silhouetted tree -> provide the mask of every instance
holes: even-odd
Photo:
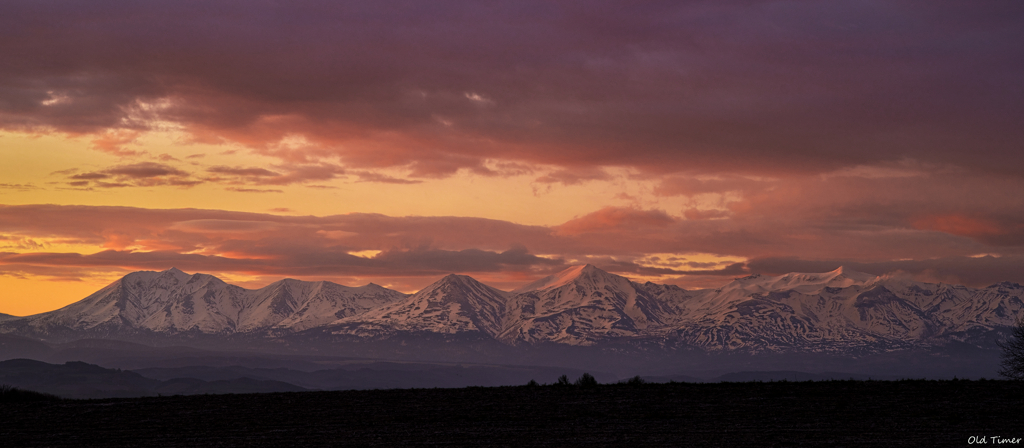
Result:
[[[626,381],[625,383],[629,385],[635,385],[633,386],[642,385],[646,383],[647,382],[643,378],[638,375],[636,376],[631,378]]]
[[[556,383],[557,386],[569,386],[571,385],[566,375],[561,375],[558,379]]]
[[[1024,319],[1019,318],[1010,335],[1007,339],[999,343],[999,345],[1003,351],[1002,353],[999,374],[1004,377],[1011,380],[1024,380]]]
[[[540,385],[533,379],[531,379],[526,385],[526,386],[531,387],[536,387]]]
[[[588,373],[584,373],[576,380],[575,384],[576,386],[585,387],[593,387],[598,385],[598,383],[594,377]]]

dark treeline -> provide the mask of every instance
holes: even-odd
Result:
[[[862,381],[698,383],[650,383],[637,379],[614,384],[598,384],[583,380],[563,384],[447,389],[409,389],[156,397],[125,399],[34,401],[0,405],[0,438],[9,446],[349,446],[623,446],[964,446],[973,437],[1010,439],[1024,437],[1024,421],[1019,418],[1020,403],[1024,402],[1024,382],[986,380],[972,381]]]

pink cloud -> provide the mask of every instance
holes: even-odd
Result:
[[[663,229],[676,223],[676,220],[660,210],[651,210],[647,211],[629,208],[606,207],[590,214],[569,221],[557,227],[557,233],[561,235],[578,235],[588,233],[634,232],[641,230],[648,231],[652,228],[659,228]]]
[[[509,284],[555,272],[573,260],[590,263],[626,275],[658,276],[681,285],[707,285],[713,280],[753,272],[771,273],[786,269],[801,270],[835,269],[837,263],[876,274],[901,270],[923,276],[926,271],[973,284],[988,282],[997,274],[1007,276],[1001,280],[1024,281],[1019,266],[1024,247],[988,244],[986,239],[931,229],[915,229],[904,219],[914,213],[883,213],[870,223],[853,206],[851,214],[838,216],[813,202],[805,210],[763,198],[764,206],[752,206],[723,219],[693,220],[672,216],[663,211],[608,207],[552,227],[522,225],[498,220],[452,217],[394,217],[372,214],[353,214],[319,217],[186,209],[163,210],[122,207],[59,206],[47,205],[0,206],[0,235],[13,246],[0,255],[0,267],[24,273],[60,268],[115,272],[176,267],[190,271],[228,272],[267,277],[374,278],[380,284],[399,277],[405,285],[423,284],[451,272],[471,273],[483,280],[493,278]],[[745,263],[649,265],[642,260],[650,254],[684,254],[693,252],[722,254],[751,260]],[[58,253],[13,242],[31,240],[93,245],[107,249],[97,253]],[[782,207],[781,214],[767,215],[761,207]],[[351,255],[363,251],[380,251],[374,258]],[[906,203],[892,205],[898,212]],[[788,197],[798,203],[809,199]],[[859,198],[847,198],[856,206]],[[999,256],[976,256],[988,252]]]
[[[92,147],[98,150],[115,155],[122,156],[133,156],[141,153],[138,151],[124,148],[130,144],[135,142],[141,135],[140,130],[120,129],[115,128],[108,129],[93,138],[92,142]]]

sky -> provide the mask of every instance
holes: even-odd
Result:
[[[979,286],[1005,281],[1024,282],[1024,3],[1017,1],[505,1],[89,1],[10,0],[0,4],[0,313],[23,315],[45,312],[76,301],[131,271],[170,269],[209,273],[241,286],[256,288],[286,277],[359,286],[370,282],[411,293],[449,273],[461,273],[507,291],[575,264],[588,263],[635,280],[706,289],[752,273],[823,272],[841,266],[868,273]]]

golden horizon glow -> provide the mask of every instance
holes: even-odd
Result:
[[[389,216],[462,216],[492,219],[527,225],[555,226],[614,203],[621,206],[670,207],[680,214],[683,208],[694,204],[692,199],[659,197],[651,193],[654,184],[629,179],[630,170],[610,169],[613,177],[576,184],[538,183],[532,180],[555,168],[536,167],[534,171],[505,176],[486,176],[463,171],[442,179],[417,179],[414,185],[366,182],[350,177],[304,183],[255,187],[277,192],[261,193],[231,191],[230,186],[212,182],[183,187],[165,185],[83,189],[67,185],[67,177],[76,173],[99,172],[108,168],[146,162],[163,164],[192,173],[194,177],[204,176],[208,167],[264,167],[271,170],[283,163],[279,159],[261,155],[233,144],[214,145],[188,142],[186,136],[174,130],[137,133],[123,148],[125,156],[94,149],[95,137],[0,131],[0,178],[11,187],[0,190],[0,205],[40,204],[139,207],[151,209],[203,209],[276,214],[286,216],[326,216],[353,213],[377,213]],[[77,301],[120,277],[104,275],[73,280],[21,273],[16,277],[0,274],[0,312],[18,315],[46,312]],[[31,238],[9,232],[0,236],[0,252],[19,254],[46,253],[95,254],[112,248],[140,252],[160,249],[151,241],[115,247],[59,239]],[[221,273],[223,278],[253,287],[267,277],[239,273]],[[386,177],[405,179],[407,173],[399,169],[375,170]],[[371,259],[382,250],[352,251],[352,255]],[[409,284],[391,284],[405,292],[410,292]]]
[[[92,149],[88,138],[6,132],[0,131],[0,158],[8,163],[0,165],[0,175],[7,184],[24,184],[27,188],[0,190],[0,204],[116,205],[166,209],[175,208],[193,208],[293,215],[324,216],[351,213],[378,213],[390,216],[469,216],[501,220],[520,224],[553,226],[609,205],[661,208],[680,215],[682,209],[694,206],[694,200],[652,195],[653,183],[626,179],[629,170],[621,170],[610,180],[592,180],[577,185],[539,184],[533,180],[544,172],[506,176],[487,176],[461,171],[442,179],[413,179],[422,182],[413,185],[367,182],[346,178],[289,185],[275,185],[251,188],[281,191],[264,193],[229,191],[224,185],[204,183],[186,188],[170,186],[136,187],[84,190],[62,185],[58,172],[73,169],[83,172],[156,159],[162,155],[174,157],[176,166],[193,166],[197,173],[210,166],[255,166],[272,168],[281,161],[230,145],[214,145],[182,142],[181,137],[165,132],[146,132],[127,148],[139,156],[120,157]],[[380,169],[374,171],[397,178],[405,178],[406,173],[399,169]],[[721,201],[714,197],[700,201],[703,207],[716,207]],[[201,158],[187,158],[202,154]]]

